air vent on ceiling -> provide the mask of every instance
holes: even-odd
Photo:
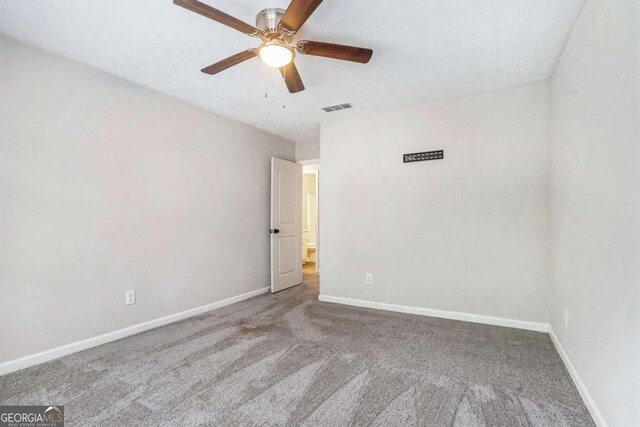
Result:
[[[321,108],[326,112],[330,112],[339,111],[341,110],[353,108],[353,106],[349,103],[345,103],[341,104],[338,104],[330,106],[324,107]]]

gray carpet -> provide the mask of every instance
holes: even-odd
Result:
[[[317,301],[317,281],[314,275],[306,275],[304,285],[273,295],[260,296],[244,302],[59,359],[0,378],[0,403],[5,404],[64,404],[68,425],[106,425],[110,426],[155,425],[189,426],[193,425],[420,426],[585,426],[594,425],[547,334],[322,303]]]

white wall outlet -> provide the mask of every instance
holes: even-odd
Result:
[[[373,274],[369,273],[367,273],[366,276],[366,284],[369,285],[373,285]]]
[[[135,304],[135,290],[125,291],[125,304],[128,305]]]
[[[568,327],[569,316],[568,315],[568,310],[565,306],[563,313],[563,318],[564,326],[567,327]]]

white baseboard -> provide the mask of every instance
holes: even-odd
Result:
[[[549,333],[552,341],[592,417],[598,427],[607,427],[607,424],[591,396],[553,330],[549,324],[543,323],[501,318],[466,313],[446,311],[376,302],[325,295],[320,295],[318,300],[326,302],[405,313],[478,323],[508,327]]]
[[[212,310],[230,305],[265,293],[269,291],[270,287],[266,287],[252,291],[236,296],[153,320],[137,324],[111,332],[35,354],[8,361],[0,364],[0,375],[6,374],[35,365],[46,362],[77,352],[136,334],[168,324],[201,314]]]
[[[369,301],[339,297],[327,295],[319,295],[319,301],[362,307],[413,314],[477,323],[522,329],[543,332],[548,332],[550,326],[546,323],[517,320],[465,313],[439,310]]]
[[[549,334],[554,345],[561,358],[571,377],[594,421],[598,427],[607,427],[607,424],[585,385],[581,379],[571,360],[558,339],[551,326],[549,326]]]
[[[607,427],[607,424],[567,354],[549,324],[456,312],[430,309],[324,295],[319,295],[319,301],[369,308],[427,316],[529,330],[541,332],[548,332],[555,347],[567,369],[594,421],[600,427]],[[6,374],[49,361],[77,352],[133,335],[236,303],[268,292],[270,288],[266,287],[223,300],[160,318],[130,326],[125,328],[42,352],[5,362],[0,364],[0,375]]]

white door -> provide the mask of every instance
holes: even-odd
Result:
[[[277,292],[302,283],[302,263],[301,259],[302,237],[302,165],[272,157],[271,192],[271,292]]]

